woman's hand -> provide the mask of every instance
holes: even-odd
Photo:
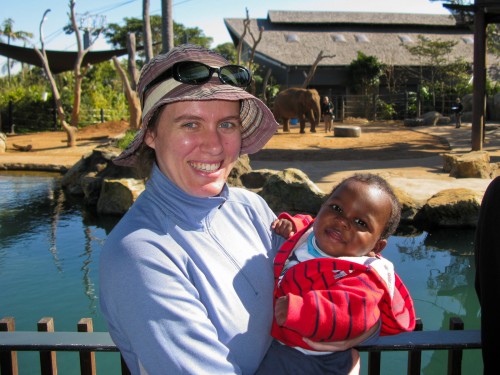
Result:
[[[320,351],[343,351],[351,348],[366,340],[378,330],[380,323],[375,325],[367,331],[359,336],[351,339],[341,341],[329,342],[318,342],[312,341],[307,338],[302,338],[309,346],[315,350]]]

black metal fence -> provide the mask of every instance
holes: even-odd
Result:
[[[18,109],[11,101],[6,109],[0,111],[0,131],[5,133],[26,132],[36,132],[61,129],[59,121],[57,117],[56,109],[52,106],[42,104],[37,110],[29,111]],[[123,110],[106,109],[102,108],[98,109],[93,109],[89,110],[81,109],[80,114],[79,126],[121,119],[124,115]],[[70,122],[71,112],[66,114],[66,121]]]

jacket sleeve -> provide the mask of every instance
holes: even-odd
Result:
[[[308,215],[300,214],[293,216],[287,213],[281,213],[278,217],[278,219],[286,219],[292,222],[294,227],[294,232],[296,233],[308,226],[313,220],[312,216]]]
[[[355,277],[347,277],[339,281],[329,290],[315,290],[307,292],[302,296],[291,294],[287,294],[289,298],[289,304],[288,315],[284,327],[295,331],[301,335],[316,341],[335,341],[344,340],[358,336],[377,323],[381,316],[379,303],[385,292],[366,274],[360,274]]]

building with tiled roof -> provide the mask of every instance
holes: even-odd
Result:
[[[356,58],[359,50],[368,56],[374,56],[382,63],[394,67],[396,72],[411,68],[416,69],[425,64],[417,57],[410,54],[404,46],[416,43],[420,35],[430,40],[453,41],[458,42],[449,56],[450,61],[461,58],[472,64],[473,56],[474,36],[470,26],[458,24],[455,18],[450,15],[336,12],[269,11],[267,19],[250,19],[250,27],[254,36],[259,35],[259,28],[265,28],[256,51],[255,60],[260,66],[272,69],[272,75],[282,87],[300,87],[321,50],[328,57],[320,61],[314,77],[308,86],[333,94],[349,94],[347,67]],[[244,19],[226,18],[224,22],[236,47],[244,29]],[[248,33],[245,38],[244,49],[247,53],[252,45],[252,40]],[[415,89],[417,78],[409,79],[405,82],[408,88]],[[487,61],[491,65],[497,65],[497,59],[490,54]]]

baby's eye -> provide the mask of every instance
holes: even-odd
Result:
[[[363,221],[359,219],[354,219],[354,221],[356,224],[357,225],[364,228],[367,228],[367,224]]]
[[[333,210],[339,213],[342,213],[343,211],[341,207],[335,204],[331,204],[330,206],[332,209]]]

